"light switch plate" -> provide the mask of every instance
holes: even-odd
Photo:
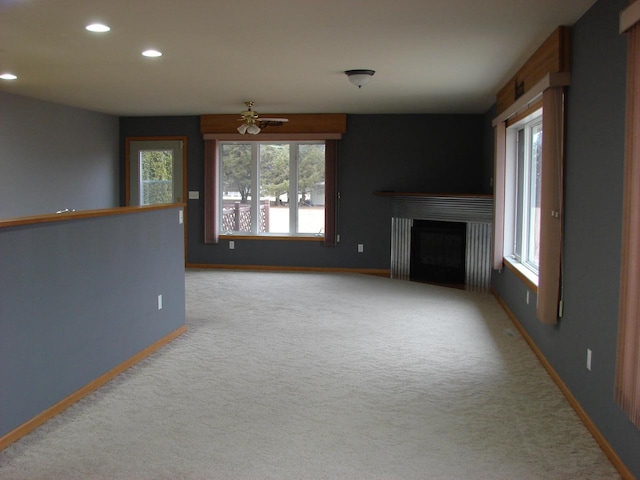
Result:
[[[188,194],[188,198],[191,199],[199,199],[199,191],[189,191]]]

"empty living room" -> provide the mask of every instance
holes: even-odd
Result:
[[[640,2],[625,0],[496,0],[491,2],[424,0],[222,2],[16,0],[0,3],[0,441],[0,479],[630,479],[640,479],[640,211],[640,114],[636,92],[640,90]]]

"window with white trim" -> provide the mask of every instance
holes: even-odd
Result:
[[[516,208],[514,257],[522,264],[537,274],[539,265],[540,218],[541,166],[542,132],[542,118],[538,117],[517,129],[517,152]]]
[[[325,141],[271,141],[267,142],[219,141],[218,206],[219,232],[223,235],[307,236],[324,237],[325,229]]]
[[[542,161],[542,110],[538,110],[507,128],[507,147],[505,219],[505,257],[520,268],[536,284],[539,268],[540,234],[541,165]]]

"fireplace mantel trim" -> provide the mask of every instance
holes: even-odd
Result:
[[[493,199],[493,194],[480,194],[458,193],[431,193],[409,192],[383,191],[376,191],[372,193],[375,195],[391,197],[423,197],[427,198],[434,197],[453,197],[468,198],[489,199]]]

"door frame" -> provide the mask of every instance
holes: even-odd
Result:
[[[130,170],[131,166],[130,151],[130,146],[131,142],[142,141],[182,141],[182,200],[181,204],[183,209],[184,249],[185,259],[185,266],[188,262],[188,234],[187,221],[188,217],[187,210],[187,201],[188,196],[187,185],[187,151],[188,147],[187,136],[127,136],[125,139],[125,206],[130,207],[130,197],[131,177]]]

